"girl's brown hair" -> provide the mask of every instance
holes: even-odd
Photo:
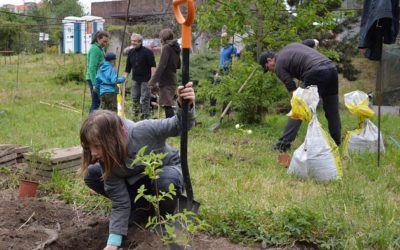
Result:
[[[164,44],[169,40],[173,40],[174,36],[172,29],[168,28],[161,30],[159,34],[159,37],[162,44]]]
[[[81,167],[81,171],[86,172],[89,165],[95,163],[96,159],[93,159],[91,154],[90,147],[92,145],[99,145],[102,149],[104,162],[102,162],[103,172],[103,178],[105,179],[110,175],[112,168],[121,167],[124,163],[124,161],[127,156],[127,148],[128,140],[122,119],[114,112],[106,110],[99,110],[90,114],[83,124],[80,131],[80,139],[83,150],[83,161]]]
[[[110,36],[110,35],[107,31],[101,30],[100,30],[96,32],[92,39],[91,44],[93,44],[104,37],[105,37],[109,38]]]

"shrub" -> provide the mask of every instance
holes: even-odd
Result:
[[[55,55],[59,53],[59,51],[58,46],[54,45],[52,46],[46,47],[45,52],[48,54],[53,54]]]
[[[74,82],[77,84],[82,83],[80,82],[85,82],[85,67],[82,61],[78,59],[74,56],[72,56],[72,63],[67,64],[63,66],[62,65],[58,65],[59,67],[54,78],[53,79],[57,84],[61,84],[62,85],[68,82]]]
[[[255,63],[250,55],[245,53],[242,60],[234,65],[232,70],[229,74],[225,75],[220,78],[220,84],[212,85],[211,80],[204,80],[199,83],[198,92],[198,97],[203,100],[206,99],[217,98],[219,106],[232,100],[232,106],[238,114],[238,121],[245,123],[259,123],[263,121],[264,115],[268,112],[268,108],[278,101],[287,100],[289,103],[289,96],[284,86],[277,78],[274,74],[268,73],[264,74],[260,66],[256,63]],[[237,93],[242,84],[244,83],[254,69],[256,70],[254,74],[240,94]]]
[[[195,54],[190,57],[190,74],[189,79],[197,86],[200,81],[207,80],[211,80],[213,77],[214,73],[218,68],[218,56],[220,56],[216,53],[206,53],[204,54]],[[177,74],[178,84],[181,84],[182,80],[181,75],[182,70],[178,70]]]

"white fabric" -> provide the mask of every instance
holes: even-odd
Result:
[[[351,133],[348,146],[348,152],[377,152],[378,148],[378,128],[368,119],[366,119],[361,130],[359,134]],[[380,151],[384,153],[385,150],[382,133],[381,132],[380,141]]]
[[[311,178],[320,181],[336,179],[339,177],[337,169],[337,164],[332,149],[325,138],[324,133],[317,119],[316,115],[314,115],[308,127],[306,137],[304,143],[300,147],[296,149],[293,155],[288,171],[289,174],[294,174],[303,179]]]

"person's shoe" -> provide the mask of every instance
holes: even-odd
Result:
[[[281,153],[285,153],[286,152],[290,149],[291,145],[286,143],[277,142],[272,148],[272,150],[277,151]]]

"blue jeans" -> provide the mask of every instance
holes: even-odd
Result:
[[[159,174],[160,178],[154,181],[150,180],[146,175],[131,185],[126,181],[127,188],[131,202],[131,216],[130,221],[140,221],[140,219],[146,219],[153,211],[151,205],[143,198],[139,199],[135,204],[134,200],[137,195],[137,191],[141,185],[144,185],[150,194],[155,194],[156,183],[159,191],[168,192],[170,183],[174,184],[177,195],[172,200],[167,198],[166,200],[160,202],[160,211],[162,215],[167,214],[173,214],[177,205],[177,196],[183,192],[183,181],[182,173],[179,166],[164,166]],[[84,181],[86,185],[97,193],[109,198],[104,189],[104,182],[101,177],[103,172],[100,163],[89,165],[88,170],[84,178]]]
[[[99,109],[100,105],[100,98],[97,92],[93,91],[93,85],[91,81],[92,80],[87,80],[87,83],[89,87],[91,94],[91,104],[89,112],[90,113],[98,109]],[[97,91],[99,91],[98,89]]]

